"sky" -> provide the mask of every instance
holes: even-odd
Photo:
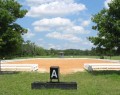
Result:
[[[23,37],[25,41],[29,40],[37,45],[46,49],[54,48],[55,49],[62,49],[60,50],[67,49],[79,49],[83,50],[90,49],[95,46],[88,40],[88,37],[97,35],[97,31],[91,29],[94,24],[91,20],[91,17],[96,14],[101,10],[104,8],[109,8],[107,4],[111,2],[111,0],[18,0],[18,2],[22,5],[23,5],[22,9],[27,9],[28,11],[24,18],[20,19],[17,20],[17,24],[18,23],[23,27],[29,30],[28,31]]]

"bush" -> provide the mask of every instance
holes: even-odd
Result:
[[[104,59],[104,56],[100,56],[100,59]]]

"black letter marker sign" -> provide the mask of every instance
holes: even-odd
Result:
[[[58,83],[59,81],[59,67],[57,66],[54,66],[50,67],[50,78],[52,83],[52,79],[58,79]]]

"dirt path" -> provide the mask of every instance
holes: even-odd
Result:
[[[27,60],[29,59],[25,60],[21,60],[17,61],[9,62],[11,64],[38,64],[39,68],[39,72],[43,73],[45,72],[49,72],[50,65],[51,66],[59,66],[60,68],[60,73],[65,74],[72,73],[80,71],[83,71],[84,69],[83,67],[85,63],[109,63],[107,64],[111,63],[111,62],[103,60],[89,59],[75,59],[61,58],[53,58],[51,59],[45,58],[41,59],[31,59]]]

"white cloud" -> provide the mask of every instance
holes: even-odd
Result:
[[[37,45],[45,48],[46,49],[52,49],[50,48],[57,49],[62,49],[61,46],[62,45],[50,43],[37,43]]]
[[[46,34],[46,37],[54,39],[64,40],[75,43],[81,42],[82,40],[81,38],[76,36],[76,35],[81,34],[87,34],[90,32],[87,30],[82,26],[75,25],[70,19],[62,18],[58,17],[56,18],[48,19],[44,19],[37,21],[32,24],[34,27],[35,31],[42,32],[50,32]]]
[[[57,43],[55,42],[56,43],[52,42],[53,43],[44,40],[40,38],[41,39],[36,40],[37,45],[38,45],[47,49],[53,48],[56,49],[73,49],[71,48],[78,49],[83,49],[81,50],[89,49],[94,46],[93,45],[90,41],[86,40],[88,39],[83,39],[80,41],[76,43],[75,42],[71,42],[69,39],[68,42],[62,42],[62,44],[59,40]],[[69,38],[71,36],[68,36],[68,40]],[[61,40],[63,39],[55,38]],[[63,35],[64,34],[60,34],[58,35]],[[52,33],[51,36],[52,38]],[[58,37],[60,36],[56,36]],[[79,39],[81,39],[80,37]],[[77,38],[78,40],[78,37]]]
[[[65,43],[61,45],[61,49],[74,49],[72,48],[77,49],[85,50],[90,48],[92,46],[85,44],[87,45],[82,44],[86,41],[75,44],[77,43]]]
[[[85,30],[85,28],[81,26],[72,26],[74,27],[70,27],[72,28],[71,31],[72,33],[81,34],[88,34],[90,32],[87,30]]]
[[[88,46],[92,46],[90,47],[94,46],[93,43],[89,42],[91,41],[86,41],[85,39],[84,43],[81,44]]]
[[[28,12],[26,16],[28,16],[32,18],[33,16],[33,20],[40,18],[40,20],[36,21],[33,22],[32,25],[34,29],[37,33],[38,35],[38,32],[43,35],[40,39],[36,40],[36,43],[41,46],[48,49],[52,48],[59,49],[63,49],[74,48],[78,49],[89,48],[90,43],[87,42],[83,39],[88,35],[84,35],[90,33],[87,26],[91,23],[90,22],[89,20],[83,20],[86,19],[90,19],[88,18],[83,18],[81,17],[82,11],[83,11],[87,8],[86,7],[84,4],[80,3],[78,3],[74,0],[25,0],[25,2],[27,6]],[[30,38],[34,36],[35,35],[34,33],[30,31],[27,35],[26,38]],[[76,20],[78,21],[74,22],[79,16],[81,19],[80,21]],[[40,33],[42,32],[44,32],[44,33]],[[64,18],[65,17],[67,18]]]
[[[25,38],[31,38],[35,36],[35,34],[30,31],[32,30],[28,29],[28,32],[22,36]]]
[[[42,41],[45,41],[41,38],[37,40],[41,42]]]
[[[85,20],[81,23],[81,26],[87,27],[86,26],[90,25],[90,20]]]
[[[56,1],[60,2],[61,0],[26,0],[27,4],[30,6],[39,6],[39,5],[53,2],[58,2]],[[73,0],[62,0],[63,3],[64,2],[69,3],[73,3],[75,1]]]
[[[87,34],[90,32],[87,30],[82,26],[75,25],[70,19],[57,17],[57,18],[48,19],[44,19],[37,21],[36,21],[32,24],[34,27],[35,31],[41,32],[44,31],[48,31],[51,32],[49,31],[53,32],[55,31],[59,32],[63,32],[75,34]]]
[[[28,10],[27,16],[34,17],[43,17],[48,16],[46,17],[51,16],[61,16],[69,14],[78,12],[82,11],[86,9],[86,6],[85,5],[80,3],[78,4],[72,1],[75,1],[73,0],[68,1],[70,0],[43,0],[45,1],[41,0],[36,0],[38,1],[34,0],[35,1],[31,0],[29,1],[27,0],[27,1],[31,6],[29,12]]]
[[[39,32],[46,31],[56,31],[54,30],[59,31],[67,30],[66,29],[67,27],[71,27],[72,26],[72,22],[68,19],[58,17],[56,18],[48,19],[44,19],[37,21],[35,21],[32,25],[34,26],[34,30]]]
[[[58,45],[49,43],[49,44],[47,45],[48,49],[54,48],[52,49],[60,49],[60,46]]]
[[[111,0],[105,0],[104,4],[105,8],[109,8],[108,3],[111,3],[113,1]]]
[[[34,26],[34,30],[39,32],[44,31],[50,31],[49,27],[45,26],[47,27],[41,26],[43,27],[39,26]]]
[[[61,40],[66,40],[72,42],[76,42],[74,43],[78,42],[81,42],[82,40],[83,39],[79,38],[76,36],[72,34],[67,34],[56,32],[52,32],[54,33],[49,33],[45,36],[47,37]]]
[[[70,26],[72,24],[70,20],[68,19],[57,17],[58,18],[47,19],[43,19],[35,22],[31,25],[38,26],[43,26],[48,27],[46,26],[53,27],[55,26],[56,27],[66,26]]]

